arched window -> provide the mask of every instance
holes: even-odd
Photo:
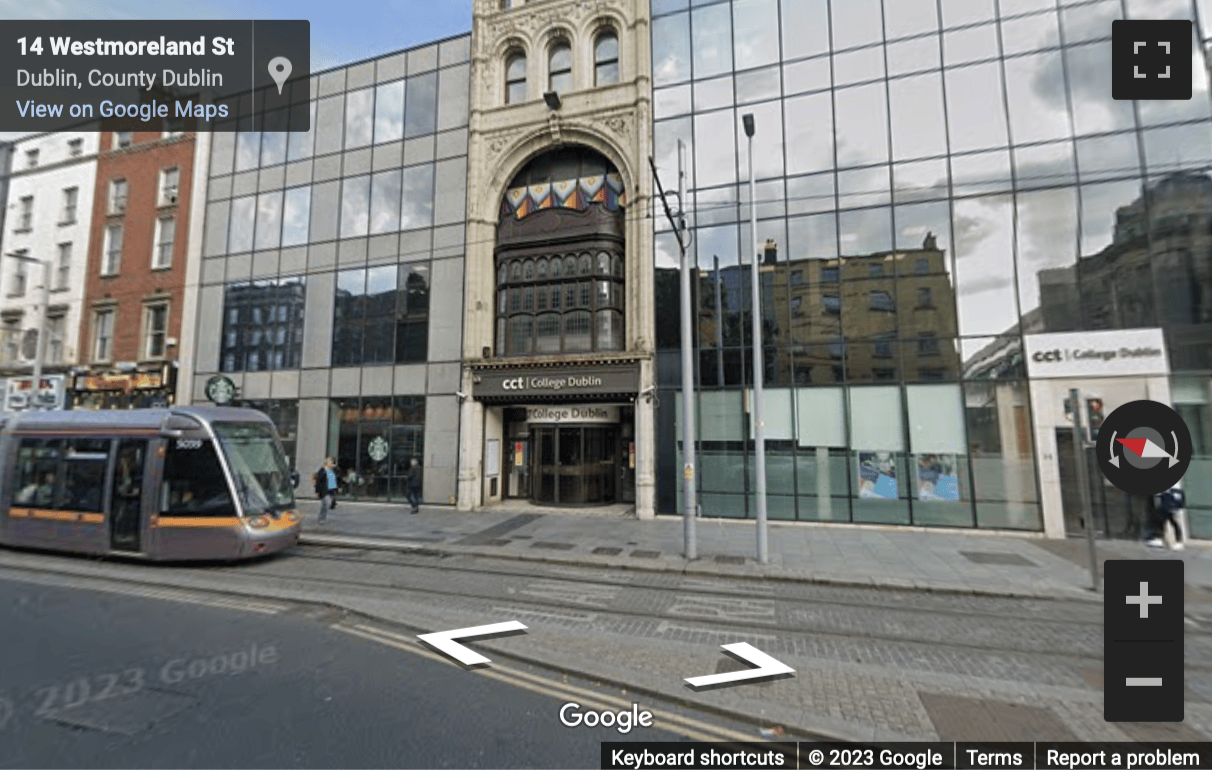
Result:
[[[496,355],[503,356],[551,355],[625,350],[624,313],[626,307],[624,223],[622,206],[610,209],[599,201],[580,208],[576,202],[561,204],[567,211],[563,213],[580,232],[574,242],[551,229],[550,212],[535,210],[519,218],[514,212],[503,216],[496,253]],[[575,181],[588,198],[601,191],[605,174],[618,175],[617,169],[602,155],[584,148],[568,148],[543,154],[518,172],[508,189],[517,190],[533,185]]]
[[[507,104],[520,103],[526,101],[526,57],[524,53],[517,51],[508,56],[506,66],[506,89],[505,100]]]
[[[565,94],[573,89],[571,45],[566,41],[562,40],[553,44],[550,50],[549,65],[549,91]]]
[[[618,83],[620,78],[618,38],[614,31],[610,30],[599,34],[595,42],[595,85],[599,86]]]

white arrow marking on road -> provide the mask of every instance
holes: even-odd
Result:
[[[759,666],[754,669],[685,679],[691,687],[698,688],[781,674],[794,673],[793,669],[747,643],[742,642],[721,646],[724,650],[752,665]]]
[[[465,666],[472,666],[491,663],[489,659],[464,646],[455,640],[460,639],[506,633],[513,631],[525,631],[528,627],[517,621],[507,622],[434,633],[419,635],[418,638],[433,648]]]

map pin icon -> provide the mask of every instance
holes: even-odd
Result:
[[[269,61],[268,67],[270,75],[277,85],[280,96],[281,95],[284,82],[290,75],[292,70],[291,62],[286,57],[276,57]]]

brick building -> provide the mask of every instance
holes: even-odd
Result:
[[[103,133],[97,166],[92,225],[89,235],[84,311],[81,315],[79,367],[71,385],[75,408],[132,408],[174,403],[182,308],[184,304],[190,187],[194,172],[195,136],[182,125],[166,123],[163,131],[108,131]]]

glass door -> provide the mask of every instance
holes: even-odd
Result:
[[[532,431],[532,449],[534,461],[533,484],[533,501],[553,503],[557,502],[556,491],[559,468],[556,453],[556,429],[548,427],[534,427]]]
[[[579,504],[585,502],[585,495],[587,476],[582,440],[583,429],[575,427],[562,427],[558,429],[559,484],[558,502],[566,504]]]

